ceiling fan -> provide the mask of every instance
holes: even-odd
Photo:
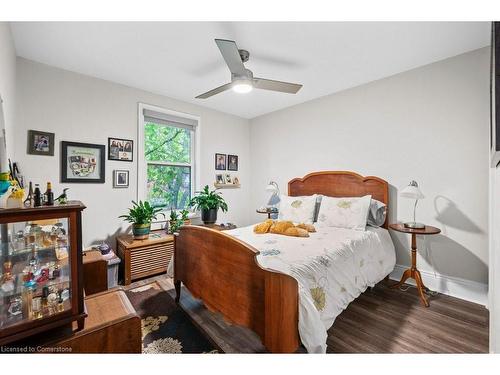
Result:
[[[231,73],[231,82],[211,90],[195,97],[198,99],[205,99],[230,89],[232,88],[236,93],[248,93],[254,88],[294,94],[301,89],[302,85],[298,84],[258,78],[254,77],[252,71],[245,68],[244,63],[248,61],[250,55],[248,50],[238,49],[235,41],[219,39],[214,39]]]

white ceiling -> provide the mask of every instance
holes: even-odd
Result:
[[[240,116],[250,118],[362,84],[489,45],[490,24],[486,22],[378,22],[334,22],[330,23],[250,22],[148,22],[90,23],[22,22],[11,23],[17,54],[22,57],[72,71],[142,89]],[[228,82],[230,75],[213,38],[235,39],[239,47],[250,51],[250,60],[246,65],[256,77],[300,83],[305,86],[295,95],[257,90],[245,95],[228,91],[205,100],[193,99],[197,95]]]

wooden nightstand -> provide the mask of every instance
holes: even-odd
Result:
[[[166,272],[174,251],[174,239],[173,235],[166,234],[164,230],[151,232],[150,237],[145,240],[135,240],[132,235],[128,234],[117,237],[117,254],[121,259],[120,267],[123,278],[124,285],[128,285],[134,280]]]
[[[389,228],[396,231],[413,235],[411,238],[411,243],[412,263],[411,268],[407,269],[403,274],[401,280],[397,283],[391,286],[391,288],[397,288],[401,286],[409,277],[415,280],[417,289],[420,295],[421,300],[423,304],[427,307],[429,306],[429,303],[425,296],[425,290],[427,289],[423,283],[421,275],[416,266],[416,260],[417,248],[416,235],[433,235],[438,234],[442,231],[435,227],[427,226],[423,229],[413,229],[407,228],[402,224],[390,224]]]

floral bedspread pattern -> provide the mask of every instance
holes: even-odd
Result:
[[[367,227],[366,231],[326,227],[320,227],[316,233],[311,233],[309,238],[290,237],[274,234],[253,234],[253,225],[225,232],[259,249],[260,253],[257,258],[260,266],[282,272],[295,278],[299,285],[299,331],[302,343],[310,353],[326,353],[327,330],[333,325],[335,319],[350,303],[370,286],[374,285],[392,271],[395,265],[395,252],[393,243],[387,230],[382,228]]]

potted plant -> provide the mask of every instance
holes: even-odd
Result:
[[[189,210],[185,209],[184,209],[179,213],[181,214],[181,218],[180,219],[183,223],[185,225],[190,225],[191,223],[191,219],[190,221],[188,214],[189,216]]]
[[[169,233],[173,234],[174,233],[177,231],[182,224],[182,222],[183,221],[179,220],[179,214],[173,209],[172,208],[170,212],[169,225]]]
[[[206,224],[212,224],[216,222],[217,218],[217,213],[219,208],[224,212],[226,212],[228,208],[227,204],[221,194],[221,193],[216,190],[210,191],[207,184],[201,192],[196,192],[196,195],[189,201],[189,206],[193,207],[197,210],[201,210],[201,217],[202,221]]]
[[[135,239],[148,239],[151,227],[151,222],[157,219],[158,214],[165,216],[164,214],[160,212],[163,209],[151,206],[148,201],[141,202],[140,200],[137,204],[135,201],[132,201],[133,206],[129,210],[128,214],[122,215],[118,218],[122,218],[126,221],[132,223],[132,228],[133,234]]]

